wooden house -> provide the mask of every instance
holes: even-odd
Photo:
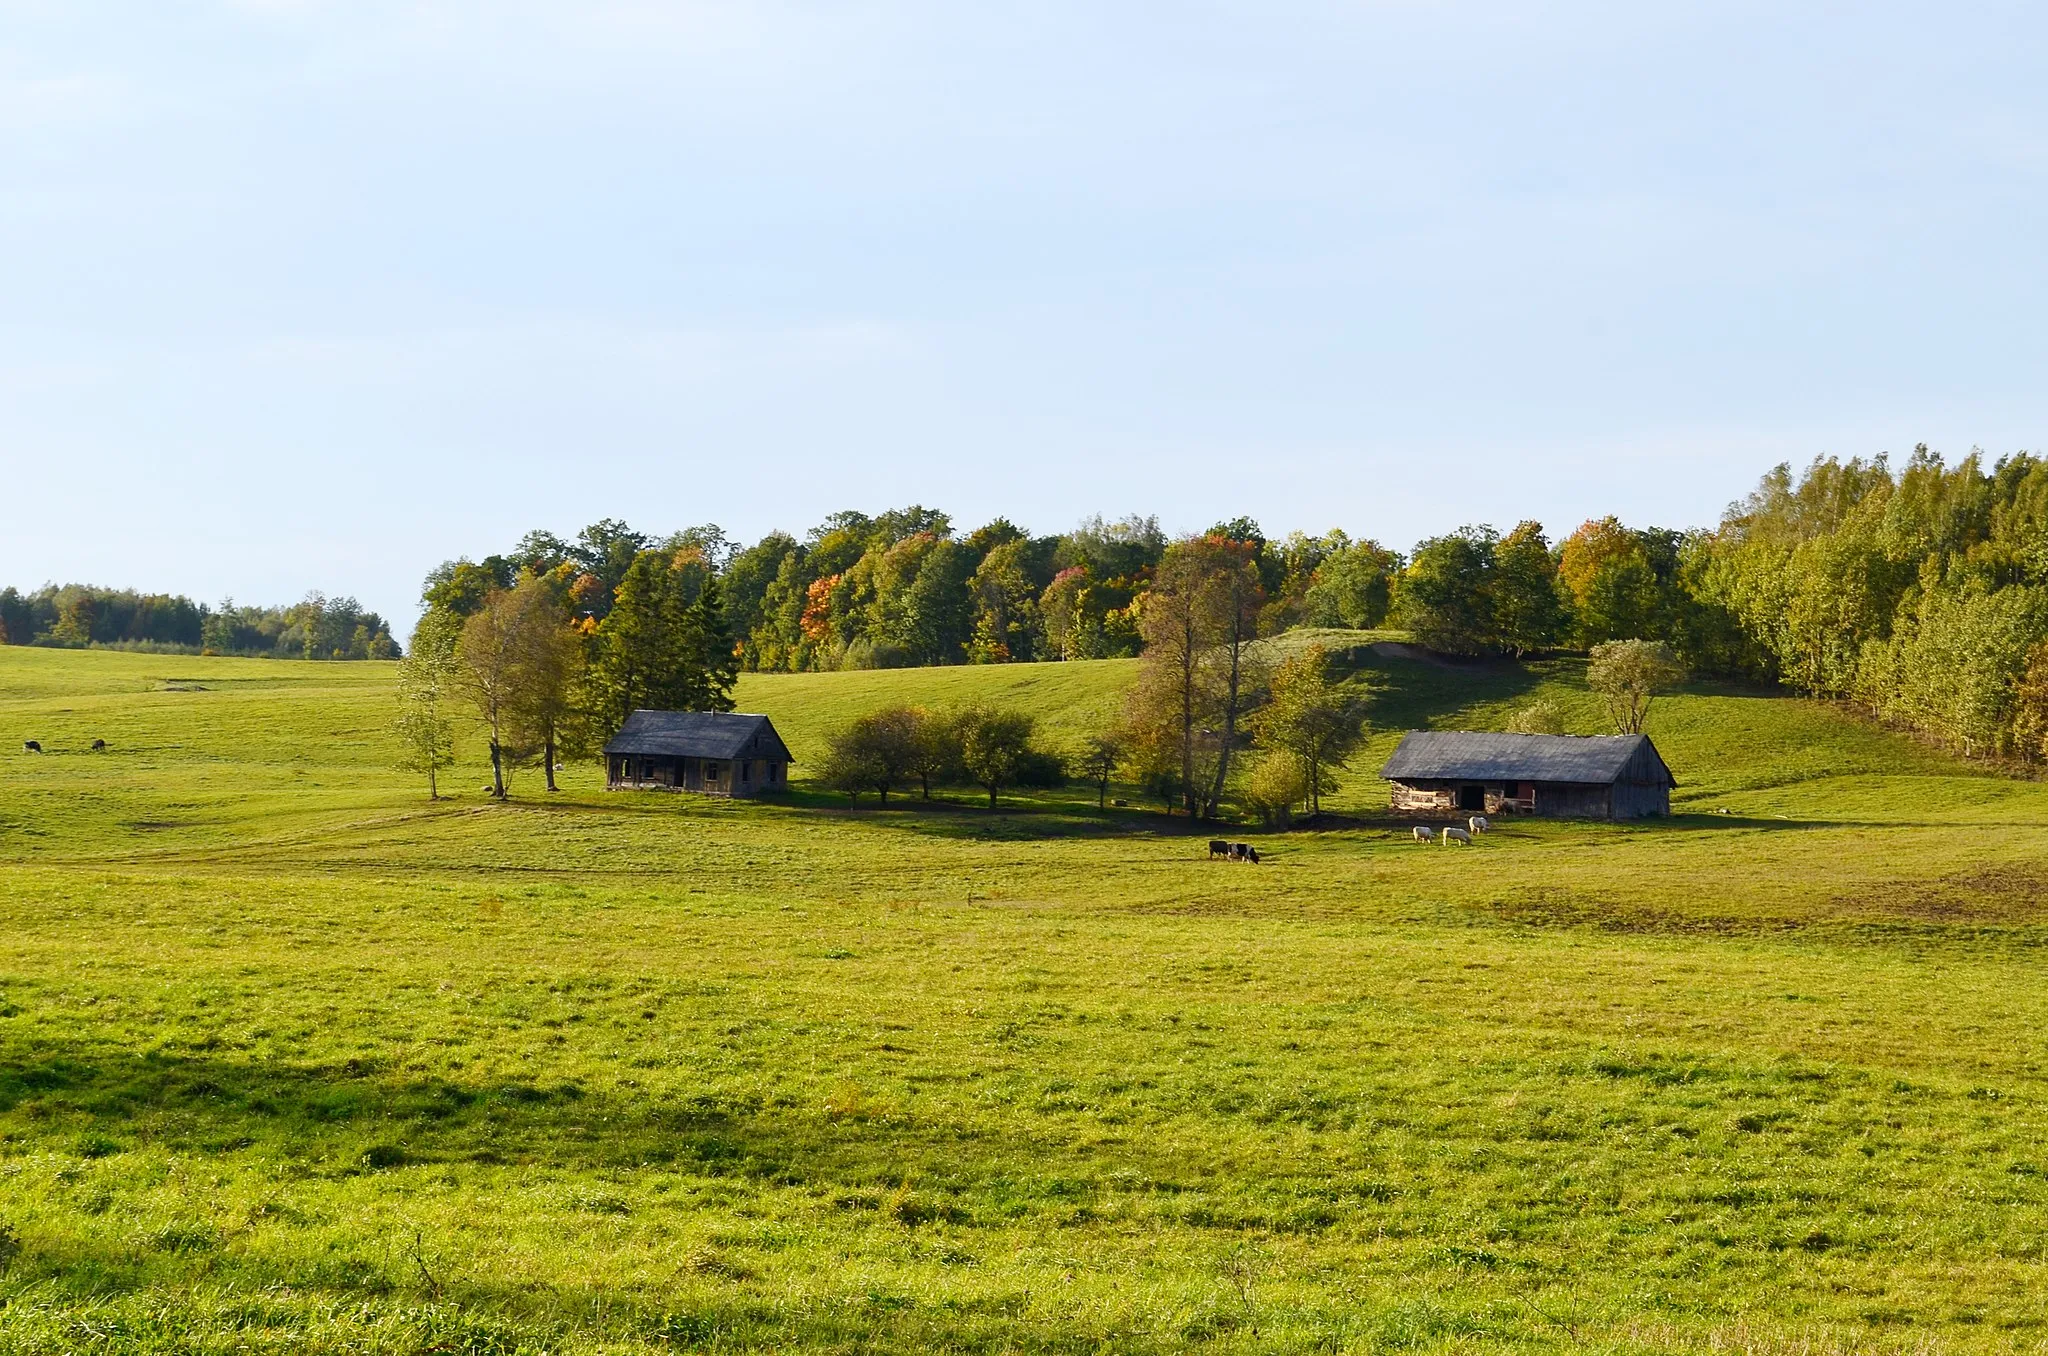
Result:
[[[660,789],[690,791],[719,796],[754,796],[786,789],[788,765],[795,760],[766,716],[747,714],[635,710],[604,749],[610,790]]]
[[[1415,731],[1408,733],[1380,773],[1392,786],[1392,808],[1396,813],[1426,815],[1473,813],[1619,819],[1670,814],[1669,792],[1678,784],[1647,735],[1581,736]]]

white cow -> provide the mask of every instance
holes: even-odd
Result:
[[[1471,834],[1466,830],[1453,827],[1448,827],[1442,830],[1442,843],[1447,846],[1454,841],[1463,845],[1469,846],[1471,842]]]
[[[1470,817],[1469,823],[1469,831],[1474,834],[1482,834],[1490,830],[1490,823],[1484,815]]]
[[[1435,831],[1428,826],[1418,825],[1413,828],[1413,834],[1416,841],[1426,843],[1434,841]]]

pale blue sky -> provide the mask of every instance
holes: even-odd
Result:
[[[1247,512],[1275,533],[1340,525],[1400,547],[1464,522],[1540,517],[1557,532],[1607,511],[1641,524],[1704,525],[1773,462],[1827,453],[2041,449],[2048,186],[2048,20],[2037,5],[1078,3],[752,3],[0,0],[0,458],[6,473],[0,583],[72,578],[277,602],[323,586],[405,619],[429,565],[611,514],[656,531],[714,519],[740,538],[911,501],[1061,531],[1087,513],[1155,512],[1176,531]]]

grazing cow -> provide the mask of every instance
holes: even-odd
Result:
[[[1490,830],[1490,822],[1484,815],[1472,816],[1469,821],[1469,831],[1474,834],[1482,834]]]
[[[95,739],[90,746],[93,751],[106,751],[108,746],[104,739]]]
[[[1208,844],[1208,855],[1212,859],[1218,856],[1223,856],[1227,858],[1234,856],[1231,844],[1223,840],[1210,840]]]
[[[1254,864],[1258,864],[1260,860],[1255,848],[1249,844],[1241,843],[1234,845],[1239,859]]]
[[[1442,830],[1441,841],[1443,845],[1450,845],[1453,841],[1468,847],[1471,843],[1471,835],[1469,831],[1453,827],[1448,827]]]
[[[41,744],[35,740],[28,740],[24,742],[24,751],[39,754],[43,752]]]
[[[1413,834],[1416,841],[1425,843],[1432,842],[1435,837],[1435,832],[1430,826],[1418,825],[1413,828]]]

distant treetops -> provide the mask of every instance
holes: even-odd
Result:
[[[800,540],[779,530],[744,548],[715,526],[693,528],[659,541],[612,519],[588,527],[571,542],[537,530],[506,555],[448,562],[428,576],[422,598],[431,607],[462,614],[490,588],[510,588],[521,573],[570,572],[574,604],[588,621],[604,620],[634,559],[651,552],[678,564],[686,594],[715,577],[738,664],[749,670],[799,671],[1131,656],[1144,644],[1138,604],[1171,544],[1154,518],[1089,519],[1067,534],[1035,537],[1002,518],[961,536],[944,513],[915,506],[872,517],[851,511],[834,514]],[[1269,542],[1250,520],[1238,519],[1201,534],[1244,543],[1260,586],[1258,628],[1268,634],[1294,625],[1373,626],[1385,619],[1400,557],[1370,541],[1355,542],[1340,531]]]
[[[329,598],[316,591],[297,604],[281,607],[238,607],[230,598],[216,609],[182,596],[68,584],[47,586],[26,595],[11,587],[0,589],[0,643],[71,648],[123,648],[166,652],[311,659],[389,659],[399,653],[386,621],[351,598]]]

